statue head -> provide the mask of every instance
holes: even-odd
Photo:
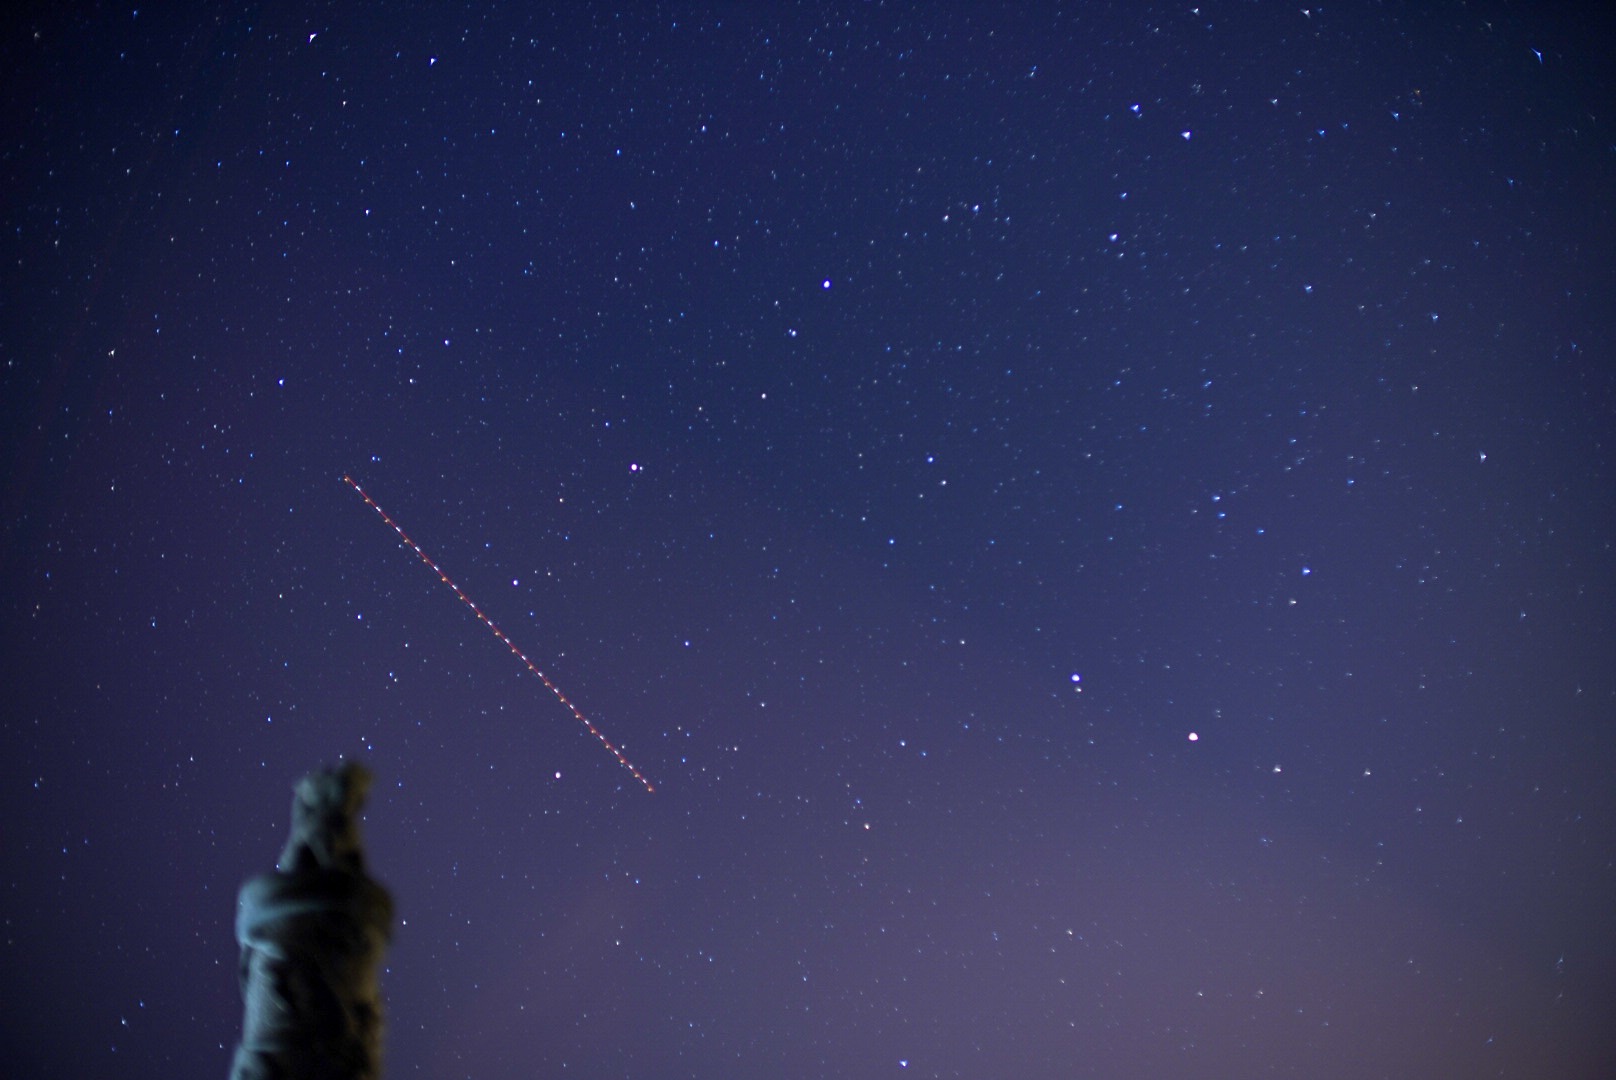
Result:
[[[358,763],[349,762],[340,766],[318,770],[301,778],[294,787],[291,834],[277,864],[279,870],[287,873],[311,869],[339,870],[358,873],[363,871],[363,857],[359,831],[359,813],[371,782],[371,773]]]

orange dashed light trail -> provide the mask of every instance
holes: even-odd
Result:
[[[650,793],[655,791],[653,784],[625,755],[563,692],[479,607],[350,475],[344,474],[342,480],[358,494],[400,538],[407,547],[412,550],[498,640],[533,674],[539,678],[544,685],[628,772]]]

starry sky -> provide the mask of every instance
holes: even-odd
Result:
[[[19,1076],[223,1077],[239,1027],[233,897],[280,852],[295,777],[344,758],[375,772],[364,835],[399,912],[384,977],[389,1077],[1607,1077],[1616,1065],[1616,334],[1615,22],[1573,3],[1217,3],[1024,3],[40,5],[5,19],[0,98],[0,499],[1,1050]],[[349,474],[656,787],[650,795],[354,492]]]

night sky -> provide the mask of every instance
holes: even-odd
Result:
[[[1616,1063],[1616,24],[1595,4],[1220,3],[587,5],[42,5],[6,17],[0,61],[0,636],[0,1057],[9,1076],[224,1077],[241,1022],[232,922],[239,883],[274,864],[298,775],[345,758],[375,772],[364,836],[398,912],[385,973],[388,1076],[434,1078],[1611,1077]],[[354,492],[349,474],[656,787],[650,795]]]

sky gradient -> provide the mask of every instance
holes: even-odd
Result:
[[[280,852],[296,776],[342,758],[374,771],[364,835],[399,915],[385,970],[389,1077],[1511,1077],[1608,1078],[1616,1069],[1616,231],[1612,20],[1559,5],[1487,4],[902,4],[79,7],[11,15],[1,50],[0,448],[3,476],[0,804],[0,1053],[18,1076],[223,1077],[238,1031],[234,891]],[[656,788],[646,790],[471,611],[474,604]],[[463,603],[353,490],[358,484],[463,592]]]

